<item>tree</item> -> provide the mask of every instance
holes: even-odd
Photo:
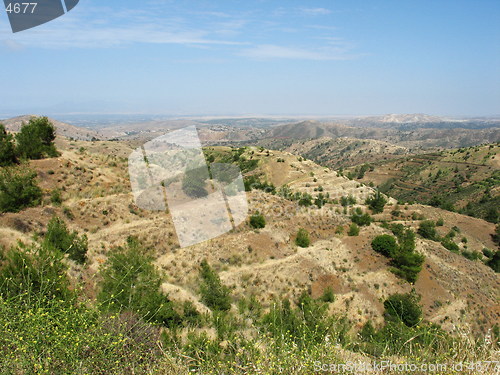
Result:
[[[195,168],[187,171],[182,182],[182,188],[185,194],[193,198],[198,198],[207,197],[208,193],[205,187],[208,176],[205,170],[201,168]]]
[[[398,247],[396,240],[393,236],[385,234],[386,235],[380,235],[375,237],[371,244],[372,248],[377,252],[382,254],[387,257],[392,258],[396,256]]]
[[[421,222],[417,231],[417,233],[423,237],[424,238],[432,240],[437,240],[438,237],[437,232],[435,228],[435,223],[430,220],[426,220]]]
[[[80,264],[84,264],[87,260],[88,242],[86,234],[79,238],[77,231],[71,233],[67,228],[66,224],[60,219],[56,217],[53,217],[48,225],[44,241],[45,245],[59,251],[63,254],[69,254],[69,258]]]
[[[310,238],[309,234],[305,229],[301,228],[298,231],[295,241],[296,245],[303,248],[307,248],[310,244]]]
[[[366,199],[365,203],[369,206],[371,210],[374,214],[383,212],[385,204],[387,203],[387,201],[383,195],[378,191],[377,191],[375,195]]]
[[[9,166],[13,164],[17,161],[13,139],[13,136],[10,134],[8,134],[3,124],[0,123],[0,167]]]
[[[55,157],[59,155],[55,147],[54,142],[56,135],[56,129],[47,117],[38,117],[29,120],[28,124],[23,124],[20,132],[16,135],[17,145],[17,153],[22,157],[28,159],[41,159],[45,157]]]
[[[251,227],[257,229],[264,228],[266,224],[266,220],[265,220],[264,216],[259,213],[256,213],[250,217],[249,222]]]
[[[352,223],[349,228],[348,235],[351,236],[358,236],[360,231],[359,227],[356,223]]]
[[[419,297],[414,293],[408,293],[406,294],[395,294],[388,297],[384,304],[386,317],[390,320],[399,320],[409,327],[414,327],[422,320],[422,311],[419,302]]]
[[[6,167],[0,170],[0,212],[17,212],[25,208],[35,206],[41,203],[42,191],[38,186],[35,179],[37,175],[34,171],[11,167]]]
[[[202,301],[211,309],[217,311],[228,311],[231,307],[231,302],[230,291],[227,286],[223,285],[217,273],[211,268],[206,259],[201,262],[200,279],[201,277],[200,293],[202,297]]]
[[[108,258],[101,273],[102,278],[99,287],[98,299],[103,309],[113,311],[132,311],[141,315],[144,320],[163,324],[169,327],[174,327],[180,323],[180,318],[168,297],[161,293],[160,288],[162,281],[161,275],[153,263],[153,258],[144,247],[143,248],[135,237],[128,237],[126,247],[119,247],[110,251]]]
[[[367,213],[363,213],[363,212],[360,207],[357,207],[351,217],[352,222],[360,226],[368,226],[371,224],[372,220],[371,216]]]
[[[496,273],[500,273],[500,250],[493,255],[493,256],[486,264],[493,269]]]

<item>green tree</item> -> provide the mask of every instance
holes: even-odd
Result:
[[[17,144],[17,152],[22,158],[31,159],[41,159],[45,157],[55,157],[59,155],[54,144],[54,142],[56,135],[56,129],[47,117],[38,117],[29,120],[28,124],[23,124],[20,131],[16,136]]]
[[[348,235],[351,236],[358,236],[360,231],[359,227],[356,223],[352,223],[349,228]]]
[[[230,289],[222,283],[217,273],[211,268],[206,259],[201,262],[200,276],[201,280],[200,293],[202,297],[202,301],[210,308],[215,311],[228,311],[231,307]]]
[[[15,148],[12,135],[8,134],[3,124],[0,123],[0,167],[9,166],[17,162],[15,151]]]
[[[378,191],[377,191],[374,196],[372,196],[366,199],[365,204],[367,204],[371,210],[374,214],[383,212],[385,204],[387,203],[387,201],[383,195]]]
[[[436,226],[434,222],[430,220],[426,220],[421,222],[417,231],[417,233],[423,237],[424,238],[432,240],[437,240],[438,238],[437,232],[435,226]]]
[[[493,269],[496,273],[500,273],[500,250],[493,255],[493,256],[486,264]]]
[[[380,235],[374,238],[371,244],[372,248],[377,252],[382,254],[387,257],[392,258],[396,256],[398,247],[396,240],[393,236],[385,234],[386,235]]]
[[[182,184],[182,188],[186,195],[193,198],[200,198],[205,197],[209,194],[206,189],[206,180],[209,178],[204,168],[196,168],[187,171],[183,179]]]
[[[84,264],[87,260],[88,240],[86,235],[80,237],[76,231],[70,232],[67,228],[66,224],[59,218],[53,217],[49,223],[47,228],[47,232],[45,236],[44,243],[48,246],[65,254],[69,254],[69,258],[80,264]]]
[[[110,250],[108,258],[101,273],[102,279],[99,285],[98,299],[103,309],[113,311],[132,311],[138,313],[144,320],[163,324],[169,327],[174,327],[180,324],[180,318],[168,297],[161,293],[160,288],[163,278],[153,263],[153,258],[145,248],[133,237],[128,237],[126,248],[120,247]]]
[[[395,294],[388,297],[384,304],[386,317],[390,320],[399,320],[409,327],[415,327],[422,319],[422,311],[419,302],[419,297],[414,293],[409,293],[405,294]]]
[[[301,228],[298,231],[295,241],[296,245],[303,248],[307,248],[310,244],[310,238],[309,234],[305,229]]]
[[[249,222],[251,227],[256,229],[263,228],[265,227],[266,223],[264,216],[259,213],[256,213],[250,217]]]
[[[371,216],[367,213],[363,213],[363,212],[360,207],[357,207],[351,217],[352,222],[360,226],[368,226],[371,224],[372,220]]]
[[[11,167],[6,167],[1,169],[0,170],[0,212],[17,212],[25,208],[35,206],[41,204],[42,191],[38,186],[36,182],[36,172],[30,170]]]

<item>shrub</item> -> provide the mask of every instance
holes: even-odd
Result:
[[[421,222],[417,231],[417,233],[423,237],[424,238],[432,240],[437,240],[438,237],[437,232],[435,228],[435,223],[430,220],[426,220]]]
[[[352,223],[349,228],[348,235],[351,236],[358,236],[360,231],[359,227],[356,223]]]
[[[218,275],[210,266],[206,260],[201,261],[200,279],[201,277],[200,293],[203,301],[210,309],[217,311],[228,311],[231,307],[231,302],[230,291],[227,286],[223,285]]]
[[[499,249],[493,256],[486,264],[496,272],[496,273],[500,273],[500,251]]]
[[[379,235],[373,239],[371,245],[373,249],[377,252],[382,254],[387,257],[391,258],[395,256],[398,248],[396,240],[393,236],[389,235]]]
[[[331,285],[324,290],[320,300],[327,303],[331,303],[335,301],[335,296]]]
[[[46,235],[45,234],[44,244],[54,249],[59,251],[63,254],[69,254],[69,258],[80,264],[84,264],[87,259],[88,241],[86,235],[79,237],[76,231],[70,233],[65,223],[60,218],[55,217],[49,222]]]
[[[378,191],[377,191],[375,195],[366,199],[365,204],[367,204],[371,210],[374,214],[383,212],[385,204],[387,203],[387,201],[383,195]]]
[[[363,213],[360,207],[356,208],[356,209],[351,217],[352,222],[360,226],[368,226],[371,224],[372,220],[371,216],[367,213]]]
[[[9,166],[17,162],[14,144],[12,135],[7,133],[4,125],[0,123],[0,167]]]
[[[187,171],[183,179],[182,184],[182,188],[185,194],[193,198],[198,198],[207,197],[208,193],[205,187],[206,181],[208,178],[208,174],[205,168],[196,168]]]
[[[451,251],[457,253],[459,252],[459,247],[455,242],[448,238],[443,238],[441,241],[442,246]]]
[[[41,204],[42,192],[36,183],[36,172],[29,170],[22,170],[19,168],[7,167],[0,170],[0,212],[17,212],[25,208],[35,206]]]
[[[303,248],[307,248],[310,244],[310,238],[309,233],[304,229],[302,228],[298,230],[295,241],[296,245]]]
[[[50,123],[47,117],[38,117],[29,120],[28,124],[23,124],[20,131],[16,136],[17,144],[17,151],[20,156],[27,159],[40,159],[46,157],[54,157],[59,155],[55,147],[54,142],[56,135],[56,130],[52,123]]]
[[[98,300],[104,310],[121,312],[126,311],[136,312],[146,321],[156,322],[171,327],[177,326],[180,322],[180,318],[173,308],[173,304],[160,290],[162,279],[161,275],[154,265],[152,256],[141,246],[136,238],[128,237],[126,248],[120,247],[111,250],[107,260],[101,272],[102,280],[99,284]]]
[[[405,294],[395,294],[388,297],[384,304],[386,317],[390,320],[399,320],[409,327],[415,326],[422,320],[422,311],[419,305],[419,297],[414,293],[409,293]]]
[[[264,216],[258,213],[256,213],[250,217],[249,222],[251,227],[256,229],[263,228],[265,227],[266,223]]]
[[[61,191],[58,189],[54,189],[51,194],[51,203],[56,206],[60,206],[62,204],[62,200]]]
[[[443,226],[444,224],[444,220],[443,218],[439,218],[436,222],[436,226]]]

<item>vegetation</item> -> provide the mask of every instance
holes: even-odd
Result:
[[[371,216],[367,213],[363,213],[362,209],[358,206],[354,211],[351,217],[352,222],[360,226],[368,226],[371,224],[372,220]]]
[[[392,295],[384,302],[385,312],[386,316],[391,320],[399,320],[407,326],[412,328],[422,321],[422,311],[419,305],[419,297],[414,293],[410,293],[408,294],[398,294]]]
[[[266,221],[263,215],[259,213],[257,213],[250,216],[249,223],[251,227],[257,229],[264,228],[266,224]]]
[[[398,248],[396,240],[393,236],[389,235],[380,235],[375,237],[371,244],[372,248],[377,252],[382,254],[387,257],[391,258],[395,257],[397,252]]]
[[[9,166],[17,162],[17,159],[15,150],[14,139],[12,135],[7,133],[4,125],[0,123],[0,167]]]
[[[356,223],[352,223],[349,228],[348,235],[351,236],[358,236],[360,231],[359,227]]]
[[[36,182],[36,172],[30,170],[13,167],[6,167],[1,169],[0,170],[0,213],[5,212],[17,212],[28,207],[32,207],[41,204],[42,191],[38,186]]]
[[[23,124],[20,131],[16,136],[17,146],[17,152],[20,157],[27,159],[41,159],[45,157],[54,157],[59,155],[54,144],[56,133],[55,127],[49,121],[47,117],[31,118],[27,124]]]
[[[87,260],[88,240],[86,235],[79,237],[77,232],[75,231],[71,233],[67,228],[66,224],[60,219],[54,216],[48,225],[47,232],[45,236],[44,243],[47,247],[51,248],[64,254],[68,254],[69,258],[80,264],[84,264]]]
[[[201,261],[200,280],[200,293],[202,297],[202,301],[210,308],[216,311],[228,311],[231,307],[231,300],[229,288],[223,285],[218,275],[210,266],[206,260]]]
[[[386,198],[379,192],[381,191],[377,191],[374,196],[367,198],[365,204],[367,204],[371,210],[373,214],[375,214],[383,212],[384,208],[384,207],[387,202]]]
[[[426,220],[421,222],[417,231],[417,233],[423,237],[423,238],[432,240],[436,240],[438,239],[438,235],[436,229],[436,223],[430,220]]]
[[[204,168],[197,168],[186,171],[182,183],[182,188],[185,194],[193,198],[201,198],[205,197],[209,194],[206,189],[206,181],[208,178],[207,174]]]
[[[310,243],[310,238],[309,234],[305,229],[301,228],[300,228],[297,233],[295,241],[296,245],[300,247],[305,248],[309,247]]]

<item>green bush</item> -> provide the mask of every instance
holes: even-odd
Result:
[[[264,228],[266,224],[266,221],[263,215],[257,213],[253,215],[252,215],[249,220],[249,223],[251,227],[257,229]]]
[[[310,238],[309,234],[305,229],[301,228],[300,228],[297,233],[295,241],[296,245],[300,247],[305,248],[309,247],[310,243]]]
[[[208,178],[208,174],[204,168],[196,168],[187,171],[183,179],[182,184],[182,188],[185,194],[193,198],[200,198],[205,197],[209,194],[206,189],[206,181]]]
[[[60,206],[62,203],[62,198],[61,191],[58,189],[54,189],[51,193],[51,203],[56,206]]]
[[[372,220],[371,216],[367,213],[363,213],[363,212],[360,207],[356,208],[352,216],[351,217],[352,222],[360,226],[368,226],[371,224]]]
[[[437,240],[438,238],[437,232],[435,228],[435,226],[436,226],[434,222],[430,220],[426,220],[421,222],[417,231],[417,233],[423,237],[424,238],[432,240]]]
[[[210,308],[215,311],[226,311],[231,309],[231,303],[230,291],[227,286],[223,285],[217,273],[211,268],[206,259],[201,262],[200,279],[201,279],[200,292],[203,302]]]
[[[377,252],[382,254],[387,257],[392,258],[396,256],[398,247],[396,240],[393,236],[389,235],[379,235],[373,239],[371,245],[373,249]]]
[[[348,235],[351,236],[358,236],[360,231],[359,227],[356,223],[352,223],[349,228]]]
[[[17,144],[17,152],[22,158],[31,159],[41,159],[45,157],[55,157],[59,155],[55,147],[54,142],[56,135],[56,130],[52,123],[50,123],[47,117],[38,117],[29,120],[28,124],[23,124],[20,131],[16,136]]]
[[[386,301],[384,301],[385,313],[388,320],[398,320],[404,323],[406,326],[411,327],[416,326],[422,319],[422,311],[419,302],[419,297],[413,293],[408,293],[406,294],[395,294],[388,297]]]
[[[443,218],[439,218],[436,222],[436,226],[443,226],[444,224],[444,220]]]
[[[335,296],[333,290],[334,289],[330,286],[326,288],[325,289],[320,299],[320,300],[327,303],[331,303],[335,301]]]
[[[98,300],[104,310],[117,312],[128,311],[138,313],[145,321],[156,322],[169,327],[174,327],[180,324],[180,317],[174,309],[173,304],[167,297],[161,293],[160,288],[163,279],[153,263],[153,258],[145,248],[141,246],[136,238],[128,237],[127,246],[116,248],[110,251],[106,262],[101,272],[102,280],[99,284]]]
[[[49,223],[45,237],[44,244],[64,254],[68,254],[69,258],[80,264],[84,264],[87,260],[88,240],[86,235],[79,237],[77,231],[70,232],[67,228],[66,224],[60,219],[54,216]]]
[[[28,207],[39,205],[41,203],[42,191],[36,183],[36,172],[29,170],[23,170],[20,168],[6,167],[1,169],[0,170],[0,212],[17,212]]]
[[[14,139],[12,135],[7,133],[4,125],[0,123],[0,167],[9,166],[13,164],[17,161],[15,148],[13,139]]]
[[[442,246],[451,251],[457,253],[459,252],[459,247],[455,242],[448,238],[444,238],[440,241],[442,245]]]
[[[497,273],[500,273],[500,250],[496,252],[490,260],[488,260],[486,264],[491,268]]]
[[[385,205],[387,201],[383,195],[378,191],[377,191],[375,195],[370,197],[366,199],[365,204],[368,205],[372,212],[373,213],[375,214],[383,212]]]

